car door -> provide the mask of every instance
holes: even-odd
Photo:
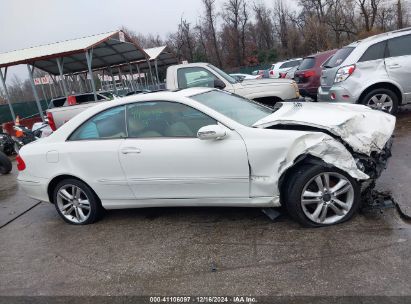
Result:
[[[127,200],[134,199],[134,196],[125,177],[118,155],[121,144],[126,139],[125,112],[125,106],[119,106],[104,111],[94,116],[77,128],[69,138],[65,144],[65,149],[64,153],[67,157],[65,158],[72,172],[75,172],[77,176],[87,182],[98,195],[101,200]]]
[[[390,78],[400,84],[405,95],[405,99],[407,102],[411,102],[411,39],[411,35],[407,35],[405,36],[399,37],[388,40],[388,53],[387,57],[385,61],[387,72]]]
[[[217,124],[217,121],[201,112],[186,105],[175,102],[163,101],[133,103],[127,106],[127,120],[128,138],[121,144],[119,157],[130,186],[137,199],[148,199],[161,198],[165,199],[200,198],[249,198],[249,171],[246,147],[241,137],[234,131],[226,128],[227,134],[222,140],[201,140],[197,138],[197,132],[202,126]]]

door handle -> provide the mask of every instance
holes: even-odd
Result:
[[[137,154],[141,153],[141,150],[139,148],[133,147],[125,147],[120,150],[122,154]]]

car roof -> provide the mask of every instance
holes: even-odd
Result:
[[[411,34],[411,27],[410,27],[402,29],[388,32],[387,32],[368,37],[364,39],[356,41],[346,46],[347,47],[355,47],[361,44],[373,44],[393,38],[398,37],[409,34]]]

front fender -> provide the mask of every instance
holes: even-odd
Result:
[[[358,169],[354,158],[344,145],[335,139],[328,135],[323,133],[312,133],[302,132],[300,136],[294,137],[290,145],[285,149],[276,149],[273,144],[273,150],[267,149],[258,150],[248,146],[249,157],[251,172],[251,190],[250,192],[252,197],[265,196],[271,196],[278,197],[280,193],[279,181],[282,175],[298,161],[303,156],[309,155],[313,157],[317,158],[330,165],[338,168],[358,180],[365,180],[371,178],[366,174]],[[276,153],[275,160],[268,163],[264,160],[272,159],[275,149]]]

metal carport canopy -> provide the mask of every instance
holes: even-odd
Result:
[[[168,66],[171,65],[178,64],[179,62],[175,55],[172,52],[168,51],[167,46],[159,46],[161,47],[147,48],[143,50],[149,55],[149,61],[153,62],[157,61],[158,67]],[[146,60],[139,60],[130,62],[133,66],[138,65],[141,71],[145,71],[149,69],[149,62]],[[119,67],[127,73],[128,65],[121,64],[115,67]]]
[[[115,65],[119,65],[131,62],[148,60],[150,57],[141,47],[136,44],[122,31],[115,31],[101,34],[39,46],[0,54],[0,67],[7,67],[22,64],[29,64],[54,75],[60,75],[56,59],[63,58],[63,73],[68,74],[84,72],[88,71],[87,62],[85,52],[92,49],[92,69],[94,70]]]

